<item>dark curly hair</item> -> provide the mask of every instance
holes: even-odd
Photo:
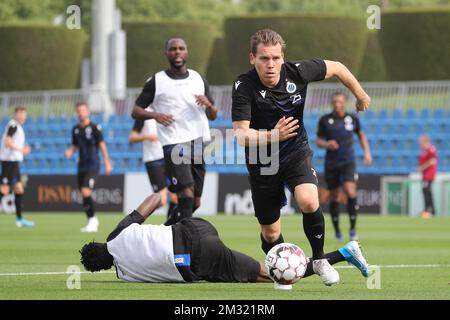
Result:
[[[112,255],[108,252],[107,247],[105,243],[91,242],[84,245],[79,252],[81,255],[81,262],[87,271],[95,272],[97,271],[110,269],[113,265],[113,259]]]

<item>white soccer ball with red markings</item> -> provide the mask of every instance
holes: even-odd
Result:
[[[307,258],[302,249],[295,245],[290,243],[282,243],[273,247],[268,253],[265,260],[265,264],[267,272],[272,280],[282,285],[294,284],[304,276],[307,266]]]

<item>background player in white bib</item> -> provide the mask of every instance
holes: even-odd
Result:
[[[158,137],[156,120],[152,119],[147,120],[135,120],[132,130],[129,136],[129,143],[137,143],[142,142],[142,148],[143,152],[142,159],[145,165],[151,186],[154,192],[160,194],[161,198],[160,206],[165,206],[167,202],[167,177],[164,159],[163,149]],[[170,196],[167,217],[169,219],[170,215],[177,203],[177,199],[176,194],[169,192]]]
[[[17,106],[15,109],[14,119],[10,120],[3,132],[0,150],[0,159],[2,163],[2,167],[0,191],[0,201],[3,196],[9,194],[12,188],[15,197],[16,217],[16,227],[31,227],[35,224],[22,216],[22,199],[24,192],[24,187],[21,181],[20,166],[20,162],[22,162],[25,155],[28,155],[31,151],[31,147],[25,144],[25,133],[22,126],[25,122],[27,117],[26,107],[22,106]]]
[[[205,280],[212,282],[270,282],[264,264],[242,253],[228,248],[221,240],[216,229],[208,221],[198,218],[187,218],[171,226],[143,224],[146,220],[159,205],[160,199],[159,194],[153,194],[145,199],[139,207],[121,221],[118,225],[109,235],[106,243],[92,242],[84,245],[80,251],[82,263],[86,270],[93,272],[110,269],[113,265],[116,269],[117,277],[128,282],[189,282]],[[325,254],[325,258],[332,264],[344,261],[351,263],[359,269],[364,277],[368,277],[369,267],[361,252],[357,242],[350,242],[339,250]],[[311,258],[309,260],[304,278],[314,274]]]
[[[178,204],[167,224],[173,223],[181,219],[192,216],[193,212],[200,206],[200,201],[203,188],[205,173],[205,165],[203,157],[203,142],[210,139],[208,119],[215,120],[218,111],[209,93],[209,87],[206,81],[198,72],[187,68],[186,64],[188,53],[186,42],[180,38],[172,38],[167,41],[165,53],[170,65],[168,70],[161,71],[149,78],[137,100],[132,113],[133,118],[142,120],[155,119],[158,124],[158,136],[163,147],[166,168],[171,180],[170,190],[176,193],[178,198]],[[152,112],[145,110],[151,104]]]
[[[250,39],[250,62],[255,68],[239,76],[233,87],[232,106],[232,115],[233,127],[239,143],[245,147],[247,165],[255,213],[261,228],[262,249],[267,253],[274,245],[284,242],[281,231],[280,210],[286,202],[284,191],[285,185],[289,188],[302,212],[303,220],[303,229],[312,247],[314,271],[319,274],[324,284],[329,285],[339,283],[339,274],[324,257],[325,222],[319,202],[316,173],[312,165],[312,152],[308,144],[307,133],[303,124],[303,113],[307,92],[307,87],[310,82],[336,77],[351,90],[357,99],[356,107],[360,111],[367,110],[370,99],[351,72],[342,63],[319,59],[284,61],[284,52],[285,42],[279,34],[272,30],[259,30]],[[258,158],[252,160],[252,154],[259,154],[261,144],[271,144],[275,142],[279,145],[279,149],[270,155],[271,162],[278,170],[272,173],[265,173],[267,165]]]

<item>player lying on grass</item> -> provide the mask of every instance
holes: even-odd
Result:
[[[229,249],[221,240],[214,226],[201,218],[186,218],[171,226],[142,224],[159,206],[160,198],[159,194],[153,194],[145,199],[138,208],[122,220],[108,237],[106,243],[100,243],[92,242],[84,245],[81,251],[81,262],[87,270],[92,272],[110,269],[114,264],[118,277],[124,281],[135,282],[188,282],[204,280],[211,282],[270,282],[264,264],[242,253]],[[358,243],[352,240],[343,248],[325,255],[331,265],[345,260],[357,267],[366,278],[369,272],[368,265],[360,250]],[[304,278],[314,274],[310,258]]]

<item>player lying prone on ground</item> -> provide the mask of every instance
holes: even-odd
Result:
[[[145,199],[139,207],[129,215],[123,219],[108,237],[106,243],[100,243],[92,242],[84,245],[81,251],[81,262],[87,270],[92,272],[110,269],[114,264],[119,279],[132,282],[188,282],[204,280],[212,282],[267,282],[271,281],[263,264],[244,254],[230,249],[222,242],[214,226],[205,220],[198,218],[186,218],[171,226],[141,225],[145,220],[158,207],[160,200],[159,194],[153,194]],[[325,255],[331,265],[345,260],[356,266],[364,276],[368,276],[368,265],[361,252],[357,242],[352,241],[343,248]],[[310,258],[304,278],[313,274],[312,262]]]

